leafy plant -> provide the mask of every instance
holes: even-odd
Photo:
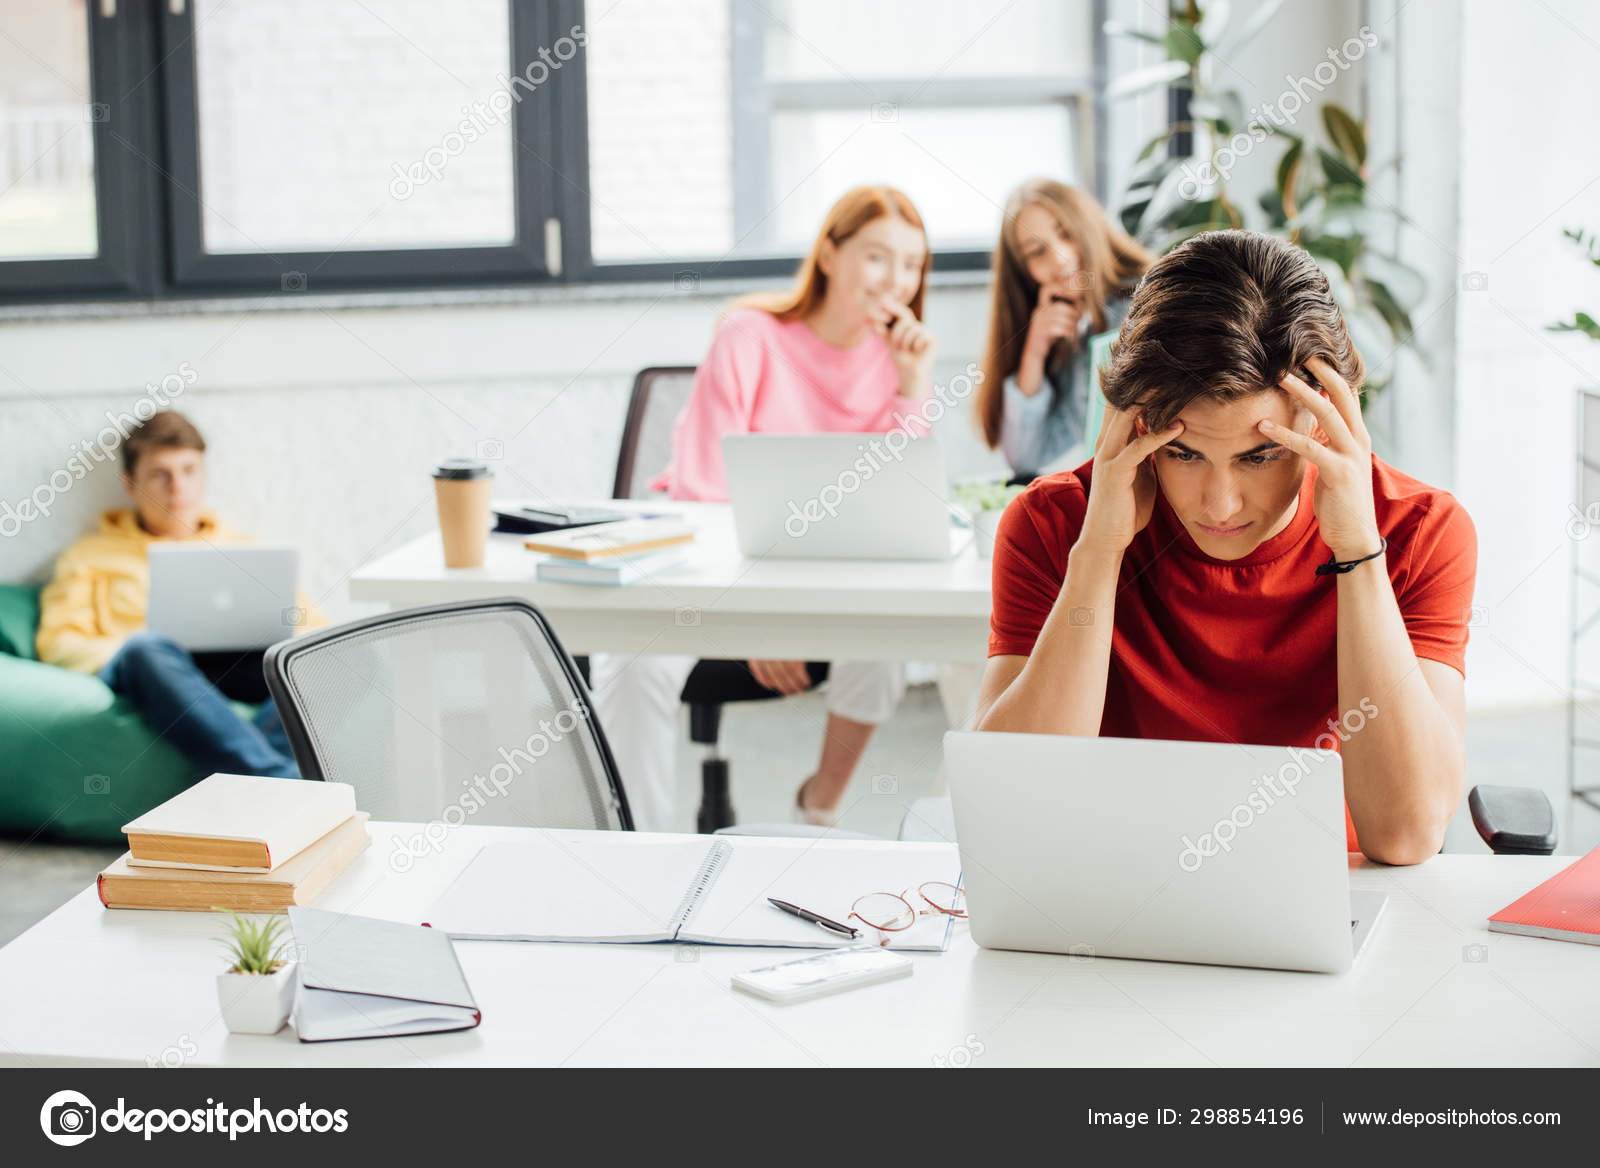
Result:
[[[1581,250],[1590,264],[1600,268],[1600,234],[1581,228],[1567,228],[1561,233]],[[1548,326],[1548,331],[1559,332],[1579,332],[1594,340],[1600,340],[1600,324],[1590,313],[1578,311],[1571,322],[1561,322]]]
[[[1168,28],[1161,37],[1107,22],[1107,33],[1135,38],[1164,48],[1169,60],[1125,75],[1107,89],[1108,97],[1124,97],[1163,85],[1189,92],[1189,119],[1172,122],[1143,148],[1118,214],[1125,229],[1160,254],[1197,234],[1212,230],[1254,228],[1292,240],[1306,249],[1325,271],[1358,350],[1368,359],[1368,388],[1381,389],[1393,376],[1387,357],[1402,345],[1414,344],[1412,315],[1426,295],[1426,280],[1420,272],[1371,244],[1374,238],[1393,229],[1402,217],[1369,196],[1366,129],[1343,108],[1331,102],[1320,107],[1325,143],[1312,142],[1272,121],[1248,120],[1240,93],[1216,84],[1217,64],[1259,33],[1277,12],[1282,0],[1266,0],[1233,29],[1226,0],[1185,0],[1170,7]],[[1228,168],[1216,165],[1222,144],[1263,143],[1276,134],[1289,143],[1276,169],[1274,187],[1248,207],[1228,193]],[[1191,139],[1189,153],[1175,153],[1171,148],[1184,133]]]
[[[1019,485],[1011,485],[1001,480],[968,480],[954,485],[952,492],[955,503],[973,514],[984,511],[1003,511],[1026,487]]]
[[[1283,0],[1265,0],[1236,30],[1228,31],[1229,5],[1223,0],[1208,0],[1203,9],[1198,0],[1172,4],[1166,30],[1161,36],[1107,21],[1106,33],[1147,42],[1165,50],[1168,60],[1126,74],[1107,87],[1107,99],[1120,99],[1163,86],[1188,92],[1189,119],[1173,122],[1148,142],[1138,156],[1119,214],[1123,229],[1161,253],[1190,237],[1203,231],[1244,227],[1244,215],[1227,193],[1227,177],[1210,164],[1213,146],[1248,128],[1244,102],[1237,90],[1216,85],[1217,64],[1256,36],[1275,14]],[[1193,144],[1188,155],[1171,153],[1173,141],[1186,133]]]
[[[1357,348],[1368,360],[1367,386],[1380,390],[1393,378],[1389,358],[1399,347],[1410,345],[1425,361],[1427,356],[1414,346],[1412,314],[1426,297],[1426,277],[1397,257],[1372,246],[1372,237],[1392,232],[1400,220],[1398,211],[1369,201],[1366,175],[1367,151],[1365,128],[1340,106],[1331,102],[1320,107],[1328,145],[1315,144],[1293,134],[1276,171],[1275,188],[1257,200],[1268,219],[1268,230],[1303,246],[1322,267]]]
[[[214,911],[229,911],[232,921],[222,939],[233,962],[225,972],[269,975],[275,972],[286,962],[283,953],[286,942],[282,936],[283,916],[274,916],[259,924],[242,917],[239,913],[214,907]]]

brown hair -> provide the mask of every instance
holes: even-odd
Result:
[[[738,300],[736,306],[760,308],[785,321],[802,319],[813,313],[822,303],[827,291],[827,278],[818,266],[818,258],[825,241],[840,246],[868,224],[882,217],[894,216],[923,232],[925,251],[921,279],[909,307],[914,316],[921,320],[927,279],[932,263],[923,221],[909,198],[897,189],[886,186],[859,186],[848,191],[831,208],[808,255],[801,261],[792,289],[776,293],[756,293]]]
[[[1117,409],[1140,408],[1150,431],[1164,429],[1195,399],[1230,401],[1276,388],[1285,373],[1302,369],[1313,356],[1327,361],[1349,385],[1359,390],[1364,380],[1364,365],[1352,342],[1326,276],[1306,251],[1285,241],[1252,231],[1226,230],[1196,235],[1156,262],[1142,280],[1100,380],[1105,399]]]
[[[124,473],[131,476],[141,455],[147,450],[158,448],[177,448],[194,450],[204,453],[207,444],[200,432],[187,417],[175,410],[164,410],[132,427],[125,437],[121,449]]]
[[[977,393],[976,408],[983,437],[991,449],[999,444],[1003,415],[1003,382],[1017,372],[1040,287],[1028,272],[1017,230],[1017,218],[1026,207],[1036,204],[1053,214],[1078,252],[1083,271],[1093,276],[1086,289],[1085,305],[1095,332],[1106,330],[1106,301],[1127,294],[1155,257],[1110,220],[1092,196],[1072,186],[1042,177],[1026,181],[1011,194],[1004,208],[999,242],[993,254],[990,329],[982,366],[984,376]],[[1069,357],[1076,343],[1075,338],[1060,338],[1047,359],[1047,368],[1056,368]]]

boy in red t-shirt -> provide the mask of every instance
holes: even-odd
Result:
[[[1365,374],[1324,275],[1303,249],[1264,235],[1230,230],[1197,236],[1158,261],[1142,279],[1102,380],[1108,406],[1094,458],[1076,471],[1039,479],[1006,510],[996,542],[989,660],[979,695],[979,730],[1221,741],[1339,749],[1344,761],[1348,846],[1386,863],[1414,864],[1437,852],[1464,787],[1464,655],[1476,564],[1476,537],[1470,518],[1452,495],[1404,475],[1373,455],[1357,392]]]

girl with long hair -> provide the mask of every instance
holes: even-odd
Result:
[[[1154,256],[1113,223],[1092,196],[1070,185],[1037,177],[1016,188],[1004,207],[1000,237],[994,252],[990,328],[976,404],[980,429],[988,447],[1002,449],[1014,473],[1025,479],[1045,469],[1083,440],[1090,376],[1088,337],[1118,328],[1126,315],[1130,294]]]
[[[883,185],[851,189],[832,207],[790,290],[747,297],[722,316],[683,412],[675,424],[671,463],[655,485],[680,500],[725,501],[728,497],[720,438],[729,433],[883,432],[917,422],[916,405],[929,389],[935,344],[921,318],[931,256],[921,218],[905,194]],[[668,831],[675,826],[674,763],[679,697],[694,657],[597,655],[593,662],[596,701],[640,828]],[[804,823],[828,824],[875,727],[892,713],[904,691],[903,668],[895,663],[836,661],[829,665],[827,719],[818,765],[796,791],[793,816]],[[747,665],[759,685],[778,694],[798,693],[814,684],[804,661],[750,660]]]

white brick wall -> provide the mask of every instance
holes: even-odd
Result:
[[[657,260],[687,256],[721,257],[733,244],[733,211],[728,0],[680,0],[671,4],[601,5],[588,29],[589,148],[593,255],[600,261],[623,259]]]

